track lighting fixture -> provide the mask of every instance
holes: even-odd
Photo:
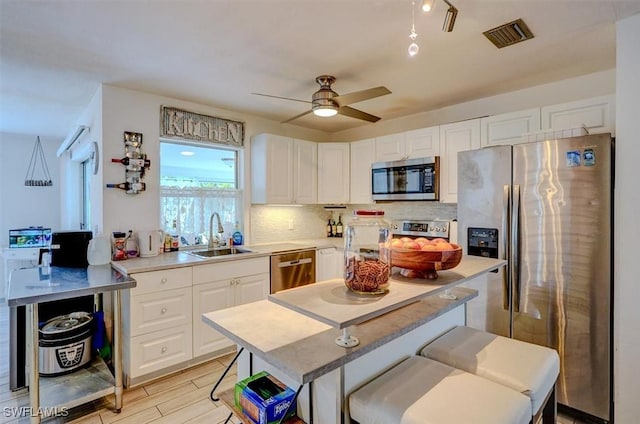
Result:
[[[447,0],[443,0],[448,6],[444,21],[442,30],[446,32],[452,32],[455,22],[456,16],[457,18],[458,9],[454,6]],[[425,12],[429,12],[433,9],[435,0],[423,0],[422,5],[422,10]]]
[[[445,18],[443,25],[443,31],[448,32],[452,32],[454,26],[458,11],[459,10],[446,0],[443,0],[449,7],[446,13]]]

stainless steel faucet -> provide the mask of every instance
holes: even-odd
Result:
[[[224,228],[223,228],[219,214],[217,212],[213,212],[210,217],[209,234],[208,244],[208,248],[213,248],[217,246],[222,246],[226,245],[225,241],[221,236],[224,232]],[[215,237],[215,241],[214,242],[213,229],[213,223],[214,217],[217,217],[218,225],[217,233]]]

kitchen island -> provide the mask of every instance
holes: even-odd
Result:
[[[313,415],[313,422],[349,422],[348,409],[345,400],[351,391],[408,356],[413,355],[428,342],[454,326],[464,324],[466,303],[477,295],[474,290],[454,287],[504,265],[506,261],[475,257],[465,257],[455,269],[440,272],[438,280],[411,280],[397,274],[393,274],[389,294],[381,297],[353,296],[340,280],[331,280],[271,295],[269,299],[205,314],[202,319],[215,329],[231,339],[244,349],[238,360],[238,378],[242,379],[261,370],[266,370],[293,388],[299,390],[298,409],[300,417],[308,423]],[[360,342],[355,347],[340,347],[335,341],[346,328]],[[457,299],[445,299],[437,295],[448,288]],[[306,384],[308,390],[300,390]]]
[[[122,407],[123,384],[121,358],[120,291],[135,287],[137,281],[122,274],[107,264],[85,268],[67,268],[44,266],[17,269],[12,271],[7,292],[7,303],[9,307],[26,306],[30,323],[27,327],[27,365],[29,369],[29,393],[32,423],[39,423],[44,415],[53,411],[64,413],[64,408],[71,408],[112,393],[115,395],[115,408],[118,412]],[[59,377],[43,379],[42,385],[39,376],[39,352],[38,303],[84,296],[104,292],[113,292],[113,348],[114,378],[104,363],[98,360],[90,368]]]

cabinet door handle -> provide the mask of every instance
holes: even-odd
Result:
[[[167,308],[162,308],[161,310],[161,314],[165,314],[167,312]]]
[[[159,281],[163,284],[166,284],[168,280],[167,279],[166,277],[163,278]]]
[[[162,347],[161,352],[161,353],[165,353],[167,351],[167,347]]]

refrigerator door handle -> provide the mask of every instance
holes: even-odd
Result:
[[[510,233],[508,224],[509,220],[510,206],[510,196],[511,194],[510,185],[503,185],[503,210],[501,226],[502,226],[502,235],[501,239],[502,243],[501,249],[502,249],[502,259],[509,259],[509,254],[508,248],[509,244],[508,239]],[[502,274],[502,282],[503,288],[502,292],[503,296],[503,310],[509,310],[509,302],[511,295],[511,291],[509,283],[509,273],[507,268]]]
[[[521,295],[520,278],[520,274],[519,270],[520,264],[520,256],[519,258],[520,248],[519,220],[520,210],[520,185],[513,185],[513,203],[511,219],[511,238],[510,261],[511,279],[513,290],[513,308],[514,312],[520,312],[520,299]]]

